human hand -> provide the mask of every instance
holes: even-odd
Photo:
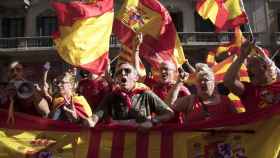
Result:
[[[247,41],[244,43],[243,43],[240,50],[241,52],[239,56],[239,58],[244,59],[248,57],[251,52],[253,47],[255,47],[255,43],[254,43]]]
[[[51,66],[50,67],[50,62],[47,61],[44,65],[45,66],[43,66],[46,71],[48,71],[49,70]]]
[[[188,79],[189,75],[189,73],[185,72],[183,68],[182,67],[178,68],[178,70],[179,74],[177,82],[182,82]]]

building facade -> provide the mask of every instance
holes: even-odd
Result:
[[[0,72],[5,72],[7,64],[14,60],[19,60],[30,67],[30,71],[29,76],[33,76],[33,69],[36,68],[36,75],[45,61],[51,61],[58,72],[66,68],[65,64],[60,58],[55,51],[51,37],[52,32],[57,29],[57,21],[55,13],[50,4],[50,0],[10,0],[0,2]],[[215,27],[208,21],[203,20],[195,11],[195,6],[196,0],[160,0],[166,6],[170,13],[175,24],[185,51],[186,56],[192,63],[205,61],[208,51],[222,42],[228,42],[233,33],[228,32],[222,33],[215,33]],[[268,48],[273,52],[278,49],[280,42],[279,34],[280,28],[280,0],[244,0],[244,4],[249,18],[251,28],[258,43]],[[112,59],[118,53],[119,45],[113,36],[111,39],[111,55]],[[249,25],[244,25],[242,28],[245,33],[249,31]],[[117,11],[122,1],[116,0],[115,5]],[[0,80],[5,80],[5,76],[1,76]],[[248,32],[244,34],[249,36]]]

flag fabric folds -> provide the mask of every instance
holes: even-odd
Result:
[[[242,0],[201,0],[197,1],[196,9],[199,15],[204,19],[208,19],[216,26],[218,31],[225,30],[244,24],[248,22],[248,20],[243,4]]]
[[[167,10],[159,1],[155,0],[125,0],[120,10],[117,14],[114,23],[113,31],[124,46],[129,49],[133,50],[133,40],[138,32],[143,32],[143,41],[140,47],[140,56],[144,58],[151,66],[153,68],[157,69],[161,61],[170,61],[176,64],[178,67],[185,62],[185,58],[183,50],[174,25],[170,16]]]
[[[56,10],[58,19],[59,27],[59,31],[54,34],[54,40],[58,54],[60,55],[63,60],[70,64],[87,70],[95,74],[99,74],[105,71],[109,61],[109,55],[108,57],[110,37],[112,31],[113,19],[114,14],[113,11],[113,0],[101,0],[96,2],[84,3],[80,1],[71,2],[67,3],[55,2],[52,3],[53,8]]]
[[[15,157],[19,158],[32,157],[41,157],[94,158],[103,158],[107,157],[122,158],[146,158],[150,157],[167,158],[191,158],[199,156],[202,157],[220,157],[277,158],[280,150],[280,137],[279,133],[280,109],[278,103],[267,107],[256,110],[254,113],[228,114],[215,116],[195,122],[190,122],[185,127],[172,124],[165,124],[151,129],[147,132],[139,132],[135,128],[124,126],[104,125],[100,125],[92,129],[82,128],[76,125],[63,122],[50,120],[23,115],[16,113],[15,118],[17,123],[11,126],[6,124],[7,113],[0,111],[2,118],[0,121],[0,156],[4,158]]]
[[[223,1],[219,0],[201,0],[197,1],[196,9],[199,15],[204,19],[208,19],[218,28],[222,28],[225,24],[227,20],[229,13],[225,6]]]
[[[243,0],[226,0],[225,2],[225,6],[227,9],[229,13],[228,19],[227,20],[223,28],[225,30],[231,28],[235,28],[233,27],[239,26],[248,22],[248,17],[247,17],[245,9],[243,4]]]

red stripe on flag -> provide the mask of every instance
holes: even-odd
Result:
[[[72,14],[74,14],[77,19],[75,20],[87,18],[98,16],[99,16],[105,13],[113,10],[113,0],[98,0],[98,1],[90,3],[85,3],[77,1],[71,2],[69,4],[71,8],[71,12],[74,11]]]
[[[113,31],[121,42],[125,45],[126,45],[126,47],[132,48],[132,43],[133,39],[135,36],[135,32],[129,28],[120,21],[116,19],[114,21],[113,27]]]
[[[225,7],[223,5],[224,2],[220,0],[216,0],[216,2],[218,6],[218,10],[216,18],[215,24],[218,28],[222,28],[225,24],[227,20],[227,18],[229,14]]]
[[[60,25],[66,26],[70,26],[74,24],[76,22],[75,21],[92,17],[101,15],[105,13],[105,12],[112,11],[113,9],[113,0],[100,0],[102,1],[98,1],[95,3],[88,3],[80,2],[76,1],[67,3],[56,2],[52,2],[52,7],[56,10],[59,24]]]
[[[164,130],[166,131],[162,131],[161,137],[161,141],[160,156],[162,158],[172,158],[173,156],[173,133],[170,129],[170,131],[168,130]]]
[[[198,0],[196,3],[196,10],[198,13],[205,0]]]
[[[106,69],[108,65],[109,61],[109,56],[108,52],[105,52],[104,54],[95,60],[91,62],[86,64],[80,65],[80,68],[85,69],[95,74],[102,74]]]
[[[148,152],[149,146],[148,148],[149,140],[149,133],[137,132],[136,139],[136,158],[147,158],[148,156]]]
[[[242,14],[238,16],[231,20],[228,20],[225,24],[222,30],[221,31],[236,27],[237,26],[244,24],[246,24],[248,22],[248,18],[245,12],[242,13]]]
[[[102,132],[98,130],[91,130],[90,141],[88,142],[90,142],[88,150],[88,156],[86,157],[91,158],[98,158],[99,156],[99,151],[100,147],[101,137]]]
[[[121,130],[122,131],[119,131],[115,130],[113,134],[112,144],[111,157],[112,158],[123,158],[124,146],[124,144],[125,132]]]

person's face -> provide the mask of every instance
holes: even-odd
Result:
[[[72,85],[69,81],[65,81],[61,80],[63,81],[59,81],[57,87],[58,85],[60,95],[63,96],[71,96],[72,94]]]
[[[176,69],[175,66],[174,66],[170,63],[162,63],[160,66],[160,82],[163,83],[170,83],[175,80],[176,73]]]
[[[10,68],[9,72],[11,76],[10,75],[11,79],[20,80],[24,79],[23,78],[23,67],[22,66],[18,64],[19,65],[13,66],[15,67]]]
[[[214,80],[210,78],[208,74],[203,74],[205,75],[200,76],[197,81],[197,86],[196,84],[197,91],[199,95],[209,97],[213,95],[215,87],[215,82]]]
[[[266,67],[265,63],[259,61],[258,59],[254,58],[249,58],[247,64],[248,76],[249,74],[250,80],[251,82],[256,85],[262,85],[268,83],[268,79],[269,80],[265,74],[266,72]]]
[[[119,85],[121,89],[128,91],[132,90],[133,89],[138,78],[136,72],[132,66],[130,64],[126,63],[118,66],[116,70],[116,76],[115,74],[117,84]]]

